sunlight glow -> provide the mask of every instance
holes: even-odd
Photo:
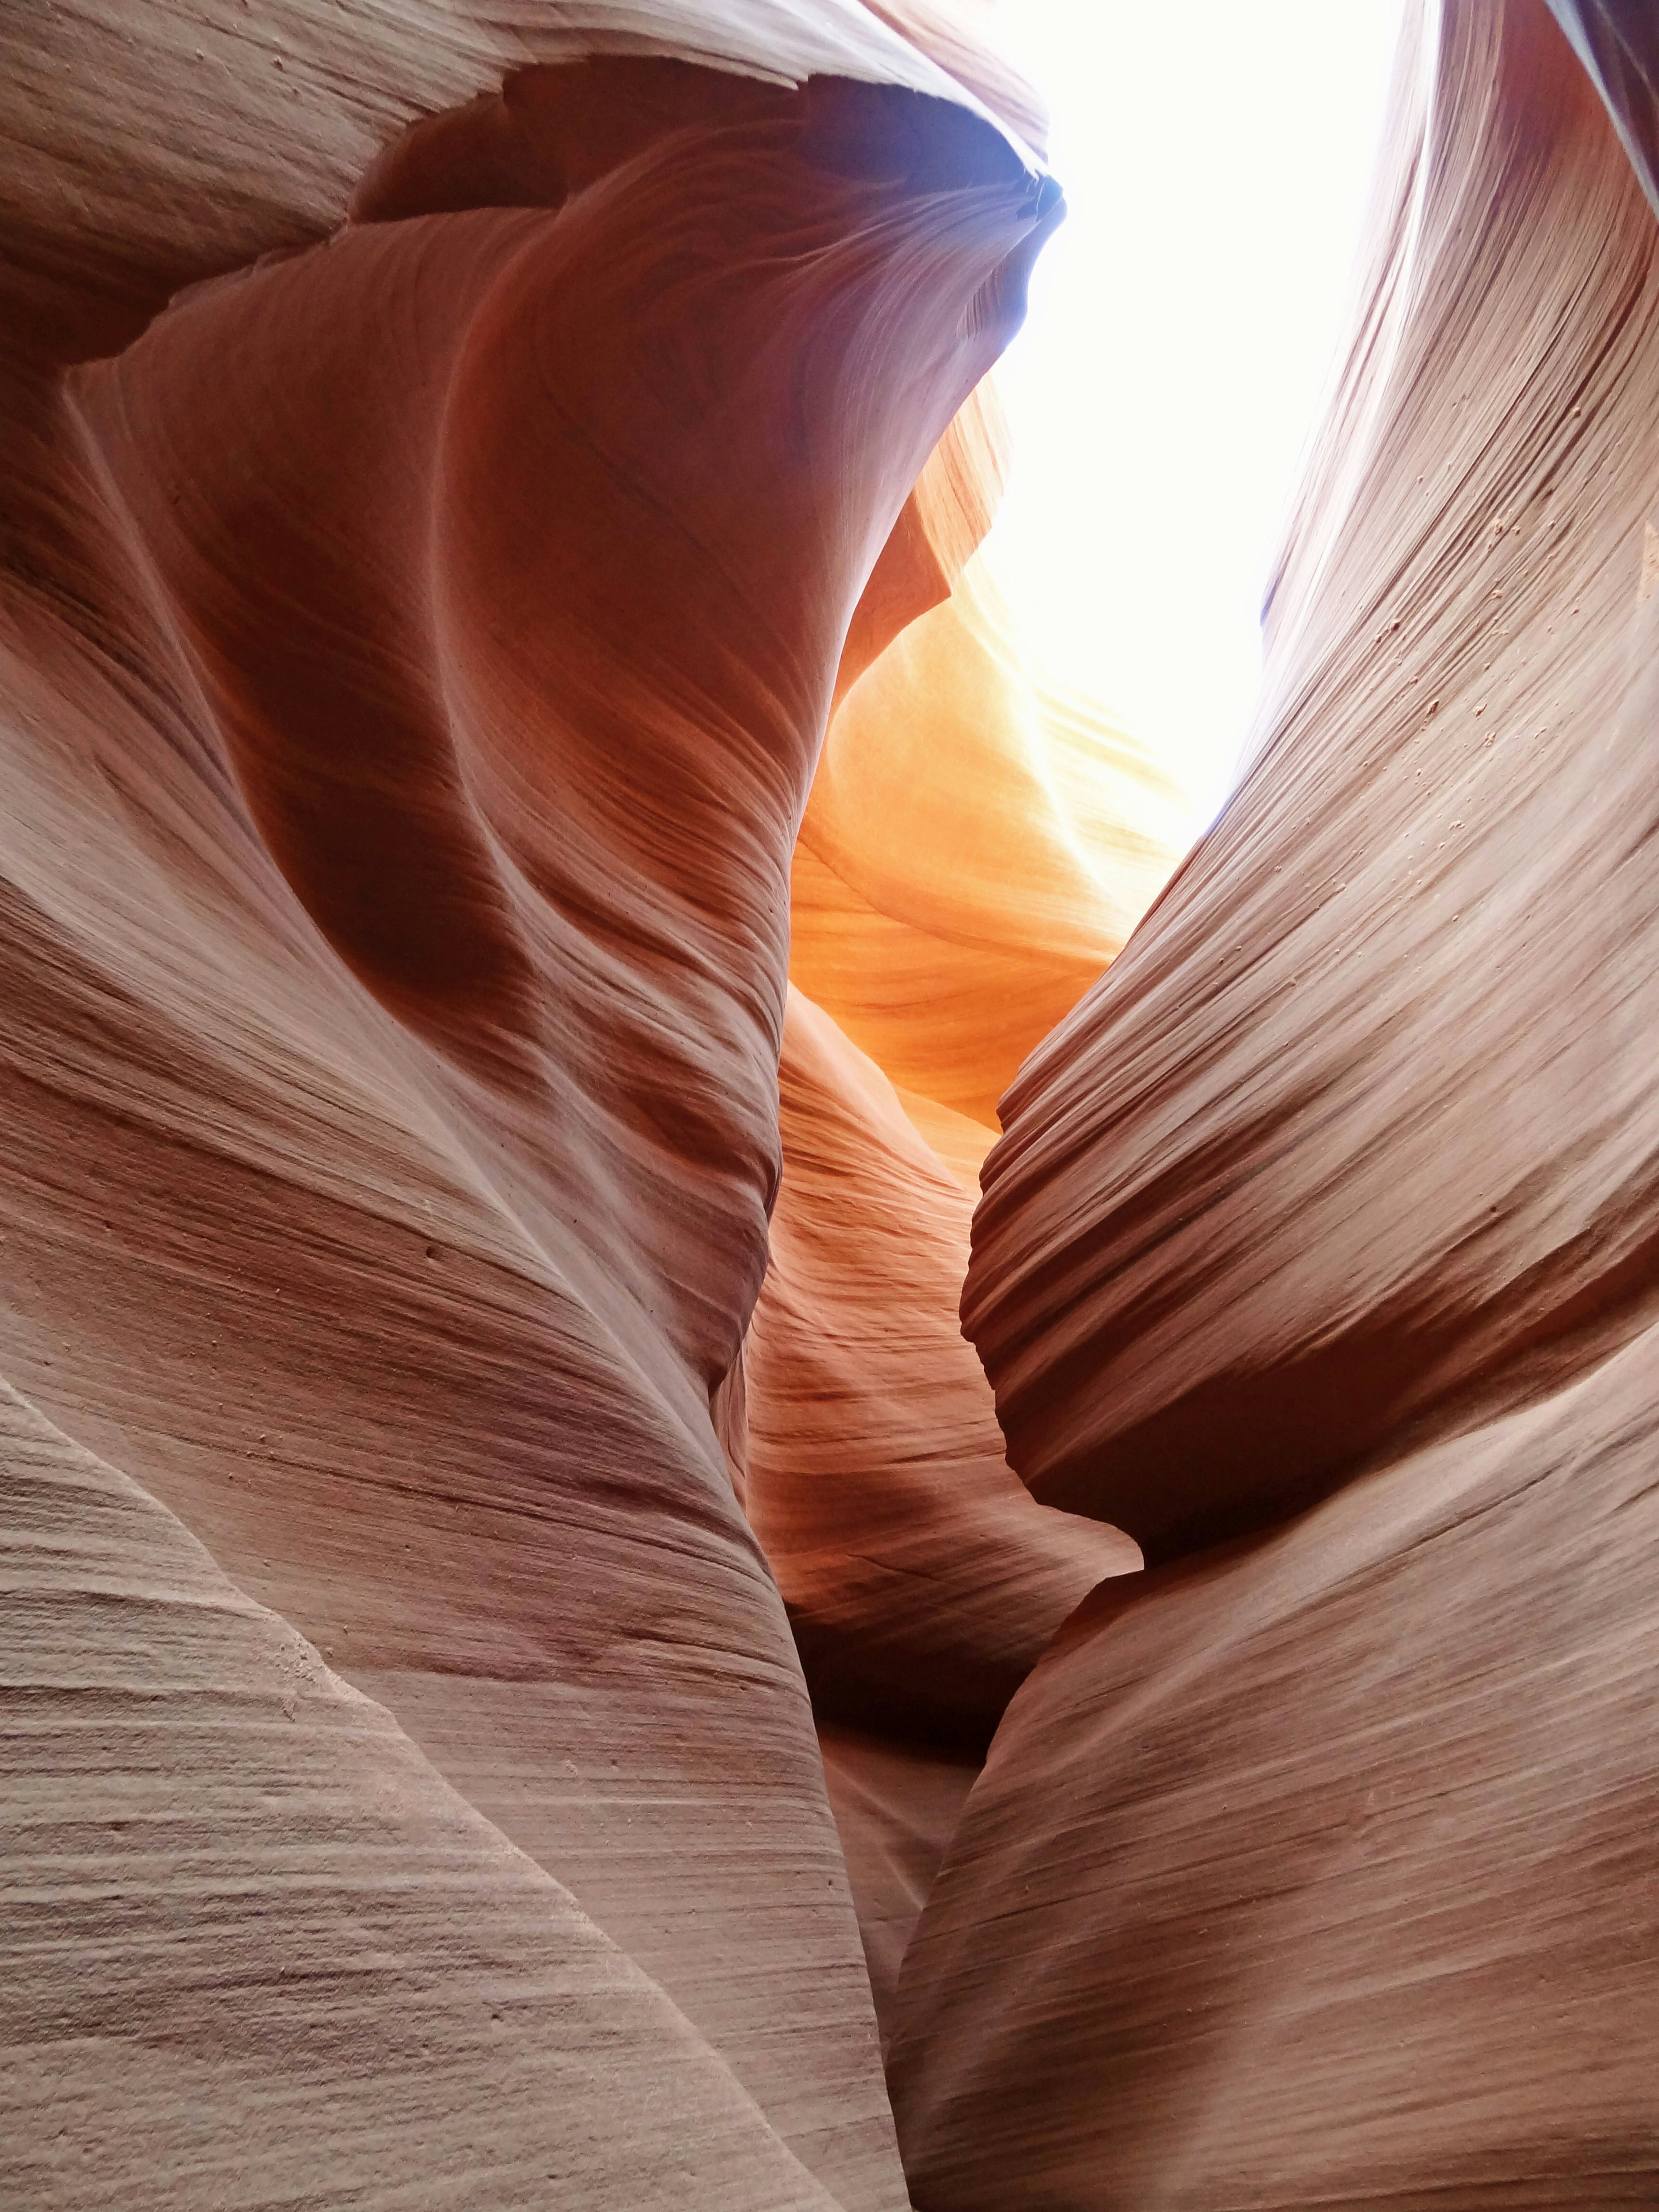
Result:
[[[1052,161],[1071,212],[1036,269],[1028,323],[996,374],[1014,436],[1014,478],[985,555],[1035,653],[1054,676],[1109,701],[1188,789],[1195,830],[1213,816],[1228,789],[1260,677],[1260,601],[1337,348],[1346,337],[1354,272],[1400,23],[1401,0],[1005,0],[996,20],[1000,41],[1047,95],[1053,117]]]

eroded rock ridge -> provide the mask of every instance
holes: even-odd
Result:
[[[1627,0],[1452,0],[1408,9],[1353,340],[1268,599],[1264,700],[1240,788],[1178,869],[1180,795],[1135,737],[1030,661],[981,553],[1009,461],[990,372],[1062,201],[1043,164],[1042,112],[965,0],[320,9],[308,0],[72,2],[0,21],[0,1546],[9,1618],[0,1705],[0,2197],[31,2212],[290,2205],[1218,2212],[1650,2205],[1659,2179],[1659,1888],[1652,1711],[1659,1670],[1653,732],[1659,708],[1659,38]]]

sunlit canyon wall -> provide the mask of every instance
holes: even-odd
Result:
[[[1134,739],[1031,667],[978,555],[1009,461],[989,372],[1060,207],[1035,96],[990,55],[969,5],[307,0],[76,0],[0,17],[0,1487],[4,1570],[0,2197],[20,2207],[1212,2208],[1649,2205],[1659,2184],[1655,1000],[1659,303],[1651,190],[1659,42],[1639,7],[1467,0],[1408,10],[1354,339],[1269,595],[1264,702],[1241,788],[1176,873],[1176,797]]]

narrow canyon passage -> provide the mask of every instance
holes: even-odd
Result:
[[[0,1705],[0,2199],[21,2208],[836,2208],[849,2212],[1271,2212],[1652,2204],[1659,2183],[1655,1023],[1654,739],[1659,614],[1659,33],[1634,0],[1425,0],[1407,9],[1353,337],[1268,597],[1264,695],[1238,791],[1184,859],[1181,793],[1152,750],[1032,658],[981,555],[1011,464],[993,373],[1063,208],[1036,94],[998,59],[970,0],[596,0],[501,11],[460,0],[74,0],[0,17],[0,1534],[8,1609]]]

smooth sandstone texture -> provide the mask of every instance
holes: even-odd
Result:
[[[346,9],[320,0],[64,0],[51,8],[12,7],[0,19],[0,209],[10,247],[5,276],[39,288],[37,298],[83,302],[90,285],[131,297],[136,285],[175,285],[331,233],[363,173],[406,125],[483,94],[493,97],[509,72],[597,55],[665,56],[787,87],[822,75],[903,87],[969,106],[1013,139],[1041,130],[1036,99],[958,18],[925,0],[908,0],[887,20],[857,0],[405,0],[395,9]]]
[[[1658,232],[1614,131],[1540,0],[1457,0],[1407,38],[1361,335],[1315,459],[1271,602],[1268,705],[1243,787],[1101,985],[1025,1066],[988,1166],[963,1311],[992,1373],[1014,1464],[1038,1495],[1118,1518],[1167,1562],[1091,1595],[1012,1700],[946,1850],[883,2023],[908,2178],[920,2212],[1260,2212],[1647,2205],[1659,2188],[1659,1854],[1651,1819],[1659,1335],[1653,1304],[1651,736],[1659,712]]]
[[[909,1122],[890,1084],[822,1012],[791,988],[780,1074],[784,1175],[773,1220],[769,1271],[744,1349],[748,1417],[745,1507],[780,1583],[818,1717],[925,1742],[983,1747],[1013,1692],[1068,1613],[1099,1580],[1139,1568],[1139,1550],[1115,1530],[1036,1504],[1006,1466],[988,1384],[955,1317],[968,1241],[969,1201]]]
[[[1607,103],[1624,146],[1656,209],[1659,213],[1659,24],[1643,0],[1548,0],[1553,11]]]
[[[1170,855],[1144,827],[1174,811],[1152,765],[1097,712],[1036,684],[975,556],[1006,479],[1006,434],[990,383],[981,386],[928,460],[854,612],[836,685],[837,705],[792,869],[791,972],[830,994],[838,1021],[792,986],[781,1065],[782,1174],[763,1297],[716,1418],[749,1512],[781,1583],[818,1716],[828,1779],[884,2035],[902,1954],[982,1747],[1012,1694],[1067,1612],[1099,1578],[1139,1568],[1139,1549],[1116,1532],[1033,1506],[1008,1470],[984,1376],[957,1322],[969,1209],[1000,1092],[1034,1036],[1092,980],[1168,868]],[[837,1024],[857,1030],[902,1077],[896,1086]]]
[[[985,371],[1018,317],[1025,266],[1059,211],[1026,91],[936,0],[576,0],[574,6],[70,0],[0,27],[0,1574],[9,1599],[0,1731],[0,2197],[21,2206],[757,2206],[933,2212],[1466,2212],[1652,2203],[1659,2180],[1652,1725],[1656,1315],[1649,736],[1659,711],[1651,31],[1625,0],[1558,0],[1587,77],[1539,0],[1443,0],[1407,37],[1362,325],[1270,599],[1267,707],[1245,788],[1097,989],[1171,849],[1171,793],[1122,732],[1032,676],[974,559],[1006,462]],[[1001,1406],[955,1325],[969,1200],[1000,1109],[965,1307]]]
[[[528,74],[380,165],[337,236],[188,292],[138,336],[169,275],[229,247],[193,240],[170,137],[125,184],[89,174],[82,258],[13,240],[8,279],[52,308],[7,325],[9,568],[0,634],[4,1171],[0,1180],[0,1369],[38,1408],[199,1537],[235,1589],[279,1614],[381,1706],[492,1832],[574,1893],[675,2032],[638,2031],[662,2101],[740,2154],[688,2150],[679,2202],[723,2205],[748,2186],[862,2208],[903,2203],[864,1969],[799,1669],[774,1581],[734,1499],[712,1419],[761,1278],[774,1188],[789,857],[853,605],[924,460],[1012,329],[1054,197],[982,119],[906,90],[822,80],[799,93],[656,61]],[[155,1954],[139,1929],[29,1962],[31,2021],[71,1961],[77,2020],[112,2020],[107,2142],[97,2187],[131,2202],[173,2154],[141,2047]],[[576,1992],[560,2033],[598,2069],[586,2163],[542,2177],[548,2202],[634,2202],[641,2093],[610,2068],[615,2008]],[[205,2203],[267,2202],[264,2140],[206,2089],[198,2106]],[[467,2078],[458,2060],[405,2114],[411,2149],[462,2140]],[[204,1811],[199,1867],[258,1910],[222,1797]],[[8,2141],[39,2200],[60,2106],[27,2096]],[[321,2067],[295,2080],[281,2122],[297,2146],[332,2125],[338,2089]],[[364,2075],[394,2069],[405,2027],[396,2002],[350,2015]],[[338,173],[282,141],[301,230]],[[187,1789],[197,1741],[161,1708],[154,1763]],[[102,1801],[132,1789],[125,1747],[94,1744]],[[189,110],[208,156],[226,162],[212,101]],[[397,2201],[445,2202],[438,2164]],[[267,201],[236,218],[280,243]]]
[[[1659,2176],[1659,1850],[1652,1821],[1655,1552],[1659,1551],[1659,1332],[1552,1400],[1371,1476],[1242,1559],[1185,1562],[1097,1593],[1018,1693],[968,1805],[903,1965],[890,2072],[914,2201],[922,2212],[1286,2212],[1364,2206],[1468,2212],[1651,2205]]]
[[[1651,1315],[1659,1121],[1643,1040],[1656,1014],[1648,707],[1631,699],[1652,649],[1640,597],[1656,499],[1654,390],[1659,389],[1659,268],[1654,219],[1599,102],[1539,0],[1444,8],[1437,47],[1406,52],[1360,330],[1271,595],[1267,698],[1253,768],[1104,981],[1034,1053],[1003,1106],[1010,1133],[988,1159],[963,1315],[992,1379],[1012,1463],[1040,1498],[1109,1518],[1163,1557],[1279,1517],[1342,1481],[1401,1432],[1451,1430],[1555,1386],[1642,1328]]]
[[[981,1761],[980,1755],[824,1723],[818,1732],[830,1802],[844,1849],[848,1878],[860,1925],[884,2050],[891,2034],[896,1996],[903,1957]]]
[[[1180,796],[1148,752],[1091,702],[1053,689],[1028,667],[1008,613],[981,562],[966,563],[949,599],[915,620],[848,690],[832,722],[793,859],[791,976],[919,1106],[917,1127],[963,1166],[972,1148],[962,1121],[994,1135],[998,1101],[1026,1055],[1098,978],[1170,873],[1182,840]]]
[[[173,1516],[0,1385],[0,1580],[9,1631],[0,1662],[0,1849],[17,1874],[0,1891],[0,1936],[7,1961],[6,2058],[0,2073],[0,2185],[7,2204],[211,2212],[228,2203],[633,2207],[831,2205],[699,2035],[562,1887],[460,1799],[382,1710],[337,1677],[289,1626],[238,1591]]]

